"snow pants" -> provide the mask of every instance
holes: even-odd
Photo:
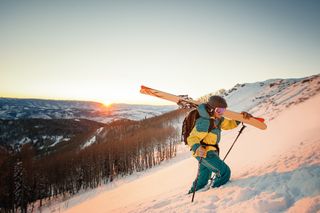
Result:
[[[203,158],[201,163],[200,166],[200,171],[198,179],[197,186],[196,190],[199,190],[206,186],[212,174],[212,172],[216,172],[216,177],[214,180],[212,187],[218,187],[228,182],[230,178],[231,174],[231,171],[228,165],[221,160],[217,154],[213,153],[208,153],[206,158]],[[195,181],[194,181],[190,190],[189,193],[191,193],[194,191],[194,187]],[[200,161],[200,157],[196,157],[197,160]]]

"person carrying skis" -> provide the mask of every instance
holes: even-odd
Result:
[[[212,173],[212,172],[216,173],[216,177],[212,186],[213,187],[218,187],[228,182],[231,175],[231,171],[228,165],[224,161],[219,158],[219,143],[221,135],[221,130],[228,130],[236,128],[241,123],[238,121],[225,119],[222,115],[227,106],[226,100],[220,96],[211,96],[208,102],[200,105],[197,107],[200,117],[196,121],[195,125],[187,139],[188,144],[193,152],[194,157],[200,162],[198,178],[193,184],[189,192],[190,193],[194,193],[195,182],[196,184],[196,191],[203,188],[207,185]],[[242,112],[244,118],[248,119],[253,116],[246,112]]]

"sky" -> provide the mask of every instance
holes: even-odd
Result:
[[[0,0],[0,97],[33,98],[97,101],[107,103],[115,102],[121,103],[165,104],[169,103],[139,93],[140,86],[144,85],[176,94],[187,94],[194,99],[222,88],[229,89],[238,83],[247,83],[267,80],[273,78],[299,78],[320,73],[320,0],[270,0],[266,1],[250,0],[239,1],[235,0],[220,1],[196,0],[173,0],[91,1],[74,0],[34,1]]]

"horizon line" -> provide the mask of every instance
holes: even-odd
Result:
[[[30,97],[16,97],[0,96],[0,99],[10,99],[29,100],[50,101],[55,101],[60,102],[58,101],[73,102],[89,102],[101,104],[106,106],[117,105],[141,105],[160,106],[173,106],[177,104],[173,103],[169,104],[162,103],[165,102],[170,102],[168,101],[154,101],[159,103],[153,103],[153,104],[149,102],[134,102],[130,101],[126,102],[111,102],[110,104],[106,104],[102,102],[104,101],[93,100],[75,99],[68,99],[60,98],[62,99],[56,98],[48,98]]]

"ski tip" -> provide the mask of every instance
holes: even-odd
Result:
[[[152,89],[143,85],[141,85],[141,89]]]
[[[263,118],[255,117],[255,119],[263,123],[265,122],[265,119]]]
[[[146,90],[149,90],[150,88],[143,85],[141,85],[140,93],[145,94],[146,94]]]
[[[258,128],[262,130],[266,130],[267,129],[267,125],[263,122],[266,120],[263,118],[254,117],[254,119],[255,119],[260,122],[260,124]]]

